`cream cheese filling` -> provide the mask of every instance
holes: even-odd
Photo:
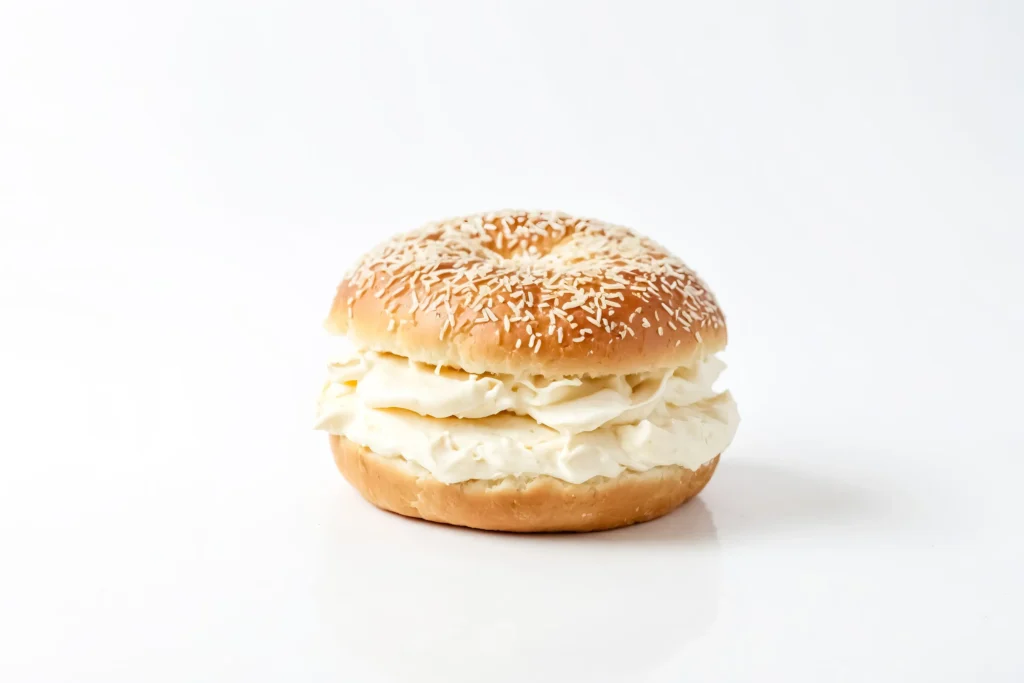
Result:
[[[728,392],[716,393],[712,386],[725,365],[713,356],[697,367],[621,376],[553,378],[471,374],[448,368],[436,368],[388,354],[346,347],[330,361],[328,379],[318,404],[317,427],[344,437],[383,456],[400,456],[422,467],[444,483],[525,475],[548,475],[576,484],[598,476],[614,477],[625,470],[644,471],[660,465],[679,465],[695,470],[726,448],[733,438],[739,420],[735,404]]]

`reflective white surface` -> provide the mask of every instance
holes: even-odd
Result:
[[[859,3],[855,12],[819,2],[770,12],[757,2],[737,10],[717,4],[661,15],[572,3],[519,4],[497,16],[451,2],[384,10],[382,3],[260,4],[221,2],[148,6],[125,3],[27,3],[1,13],[0,88],[0,512],[0,680],[13,682],[262,681],[1020,681],[1024,676],[1023,432],[1020,419],[1024,339],[1020,171],[1023,160],[1018,9],[950,15],[930,6]],[[324,436],[310,428],[329,346],[318,328],[344,266],[385,233],[458,211],[512,205],[555,207],[633,224],[677,251],[714,286],[730,322],[727,381],[744,417],[737,437],[705,494],[673,515],[635,528],[589,535],[511,536],[447,528],[384,514],[364,503],[335,472]],[[502,95],[543,108],[507,107],[484,117],[451,104]],[[497,29],[534,38],[530,50],[492,50]]]

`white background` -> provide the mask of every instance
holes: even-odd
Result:
[[[1024,9],[1016,2],[685,3],[661,2],[8,2],[0,17],[0,681],[550,681],[1020,681],[1024,675],[1024,541],[1022,387],[1024,203]],[[471,532],[410,521],[371,509],[336,474],[323,435],[310,430],[327,351],[321,322],[346,265],[378,239],[431,218],[504,207],[556,208],[631,225],[669,245],[712,284],[729,317],[728,382],[745,420],[715,479],[701,498],[661,521],[600,535],[526,537]]]

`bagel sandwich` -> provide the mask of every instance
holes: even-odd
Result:
[[[714,473],[719,457],[733,439],[739,419],[732,396],[713,387],[725,364],[717,357],[727,344],[726,321],[713,294],[691,269],[659,244],[625,227],[559,213],[510,210],[438,221],[389,239],[359,259],[338,286],[325,326],[336,343],[317,408],[316,427],[327,432],[337,469],[371,504],[402,515],[480,529],[526,532],[604,530],[658,518],[699,493]]]

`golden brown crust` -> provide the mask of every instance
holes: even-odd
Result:
[[[326,324],[331,332],[348,335],[360,346],[472,372],[547,376],[626,374],[694,364],[726,347],[727,333],[724,318],[707,286],[679,260],[659,245],[623,227],[556,213],[509,211],[458,218],[395,237],[364,257],[340,285]]]
[[[582,484],[572,484],[547,476],[486,481],[476,480],[450,485],[442,483],[404,459],[383,457],[340,436],[330,434],[330,442],[337,467],[349,482],[370,502],[380,508],[406,516],[479,529],[522,532],[591,531],[615,528],[651,520],[666,514],[699,493],[711,478],[718,463],[718,456],[695,471],[676,466],[657,467],[644,473],[628,472],[611,479],[602,477]]]

